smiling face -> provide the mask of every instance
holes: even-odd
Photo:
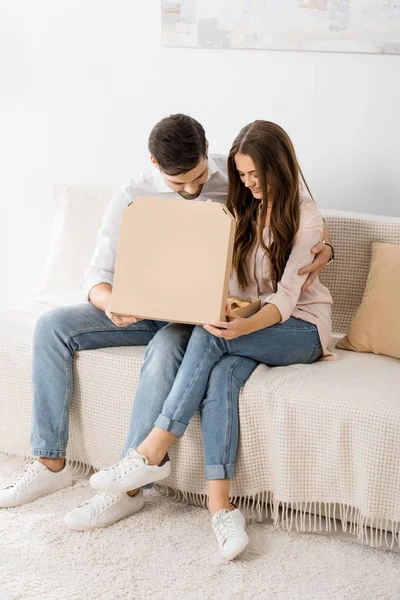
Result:
[[[261,186],[255,165],[253,161],[249,155],[237,152],[234,157],[237,171],[242,182],[252,193],[253,197],[261,201],[263,197]],[[269,198],[271,191],[271,185],[267,184],[267,192]]]
[[[254,197],[261,200],[262,198],[262,191],[259,186],[259,182],[257,173],[256,168],[254,164],[252,159],[248,155],[237,152],[234,157],[235,162],[238,173],[242,182],[246,187],[250,189]]]

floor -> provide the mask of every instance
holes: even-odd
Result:
[[[141,512],[106,529],[87,532],[72,532],[62,523],[65,512],[90,498],[93,493],[87,480],[78,480],[72,487],[40,499],[23,507],[0,511],[0,600],[111,600],[124,599],[201,600],[205,599],[240,600],[255,599],[290,600],[400,600],[400,558],[399,553],[372,548],[352,541],[344,534],[327,535],[290,532],[274,528],[271,522],[248,524],[250,543],[242,556],[229,564],[221,559],[211,531],[209,515],[205,509],[180,503],[150,490],[146,492],[146,506]],[[22,461],[0,456],[0,485],[9,481],[21,469]]]

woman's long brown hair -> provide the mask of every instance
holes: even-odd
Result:
[[[228,165],[229,185],[226,206],[237,219],[237,224],[233,254],[233,265],[240,287],[245,288],[249,282],[245,267],[247,255],[257,239],[270,260],[272,285],[275,291],[282,276],[293,245],[300,221],[299,197],[300,175],[312,197],[297,160],[294,148],[289,137],[283,129],[272,122],[257,120],[242,129],[233,144],[228,157]],[[259,211],[260,200],[254,198],[251,192],[241,180],[234,159],[237,152],[248,155],[254,163],[258,177],[259,187],[262,191],[263,203]],[[268,248],[263,241],[263,230],[268,208],[267,195],[267,185],[272,185],[273,199],[269,225],[270,239]]]

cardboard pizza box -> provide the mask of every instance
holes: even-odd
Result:
[[[194,200],[155,198],[147,196],[138,198],[129,204],[123,212],[115,268],[110,310],[117,315],[131,315],[141,318],[196,324],[207,324],[218,320],[227,321],[225,309],[228,297],[236,222],[234,218],[223,204],[209,200],[205,202]],[[237,314],[246,317],[260,309],[260,301],[252,298],[249,305],[239,309]]]
[[[229,295],[227,302],[233,306],[233,310],[238,316],[242,317],[246,317],[250,316],[254,314],[260,310],[261,306],[261,301],[256,297],[251,296],[244,298],[232,295]],[[246,306],[242,306],[238,308],[234,308],[234,304],[235,300],[239,300],[241,302],[246,302],[247,304]]]

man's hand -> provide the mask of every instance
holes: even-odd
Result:
[[[110,311],[110,307],[112,294],[112,286],[107,283],[103,282],[94,286],[89,293],[89,301],[99,310],[104,311],[106,315],[112,322],[112,323],[118,327],[124,327],[142,320],[132,316],[120,316],[116,315]]]
[[[105,313],[108,318],[118,327],[125,327],[135,323],[141,321],[142,319],[134,317],[135,316],[120,316],[116,315],[110,311],[110,303],[109,303],[106,308]]]
[[[202,326],[208,331],[217,337],[228,339],[233,339],[250,333],[249,326],[247,319],[239,316],[231,309],[230,304],[227,304],[226,309],[226,314],[230,320],[229,322],[221,321],[217,321],[211,324]]]
[[[331,258],[332,250],[330,247],[322,242],[320,242],[314,246],[311,251],[315,256],[314,261],[310,265],[299,270],[298,274],[301,275],[309,274],[307,278],[302,287],[302,291],[306,290],[321,272],[325,267]]]

